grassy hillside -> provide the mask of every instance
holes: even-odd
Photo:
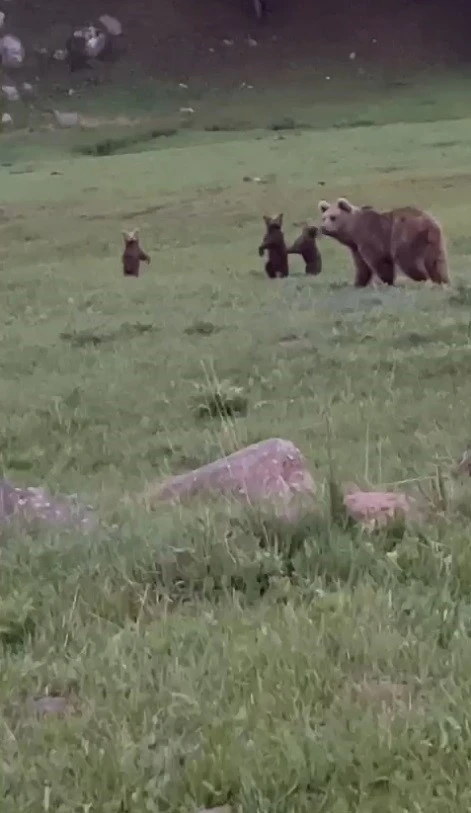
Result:
[[[246,444],[271,436],[286,437],[299,445],[318,481],[322,506],[331,454],[338,480],[371,487],[413,483],[433,497],[437,466],[446,469],[468,443],[471,406],[469,155],[471,119],[464,117],[463,85],[444,81],[354,95],[333,103],[327,91],[308,107],[301,90],[299,106],[256,105],[257,115],[202,99],[201,121],[156,139],[156,122],[80,133],[5,136],[0,143],[0,452],[4,471],[15,481],[78,494],[96,504],[107,528],[94,538],[4,535],[0,576],[1,703],[0,790],[4,811],[176,812],[228,803],[244,813],[422,811],[445,813],[469,810],[470,585],[468,488],[447,481],[448,500],[435,524],[400,540],[370,540],[316,516],[288,532],[224,503],[147,512],[135,498],[153,480],[197,466]],[[317,200],[341,195],[380,207],[409,202],[430,209],[444,224],[450,249],[453,290],[445,292],[403,281],[396,289],[353,290],[349,255],[326,239],[321,242],[325,270],[319,279],[307,279],[297,258],[288,281],[268,282],[257,254],[265,211],[284,210],[287,236],[296,236],[304,219],[317,217]],[[244,388],[248,413],[233,420],[201,419],[196,408],[218,381]],[[138,281],[123,279],[120,269],[121,229],[138,226],[153,262]],[[29,699],[50,692],[67,697],[70,707],[64,718],[34,719]]]

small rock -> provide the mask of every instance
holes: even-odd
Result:
[[[18,90],[15,86],[11,85],[2,85],[2,92],[4,97],[10,102],[19,101],[20,99],[20,95]]]
[[[56,49],[53,53],[53,59],[57,61],[65,61],[67,54],[66,50],[62,49]]]
[[[251,47],[256,47],[258,46],[258,42],[254,39],[250,37],[248,37],[246,41],[247,41],[247,44]]]
[[[349,55],[349,59],[353,61],[354,60],[356,59],[356,52],[351,52]]]
[[[5,14],[4,12],[0,12],[0,27],[1,29],[4,24],[5,20]]]
[[[10,482],[4,479],[0,479],[0,525],[8,523],[11,519],[18,519],[24,523],[39,521],[54,527],[77,527],[84,531],[91,530],[96,524],[94,515],[91,508],[76,504],[70,497],[55,497],[49,494],[41,487],[33,487],[21,488],[13,486]]]
[[[21,66],[23,64],[25,56],[25,51],[21,41],[16,37],[12,35],[6,35],[0,39],[0,58],[3,66],[9,68],[13,68]]]
[[[466,475],[471,476],[471,447],[467,447],[464,451],[452,471],[455,476],[460,475]]]
[[[186,83],[180,82],[179,85],[180,88],[184,89],[188,89],[188,85]]]
[[[101,32],[99,33],[97,32],[94,36],[90,36],[86,39],[86,43],[85,52],[89,58],[97,58],[103,51],[107,43],[107,38],[106,34]]]
[[[315,484],[302,455],[295,445],[289,441],[277,438],[272,438],[254,444],[193,471],[171,477],[162,484],[156,484],[149,487],[143,497],[149,502],[164,500],[178,500],[204,493],[216,493],[235,496],[253,505],[265,501],[282,507],[284,516],[288,517],[292,516],[291,509],[296,497],[308,497],[312,499],[316,492]]]
[[[13,119],[11,115],[6,112],[2,114],[1,119],[1,124],[5,126],[14,124],[13,123]]]
[[[80,115],[76,112],[62,112],[55,110],[53,112],[57,124],[61,127],[67,128],[76,127],[80,125]]]
[[[184,107],[180,108],[180,113],[189,114],[194,114],[195,112],[195,110],[191,107]]]
[[[363,526],[367,530],[374,530],[388,525],[396,520],[416,519],[419,515],[419,510],[415,499],[402,492],[388,492],[378,491],[366,492],[356,488],[344,495],[344,504],[348,515]]]
[[[41,697],[32,699],[30,705],[32,712],[39,716],[51,715],[58,715],[63,716],[68,711],[69,706],[67,699],[61,696],[45,695]]]
[[[232,808],[228,805],[218,807],[209,809],[208,808],[202,809],[199,810],[198,813],[230,813],[232,812]]]
[[[116,18],[106,14],[99,17],[99,21],[105,29],[107,33],[113,36],[118,36],[122,35],[123,30],[120,21]]]
[[[22,85],[23,92],[29,95],[31,95],[34,93],[34,89],[32,84],[28,82],[23,82]]]
[[[230,39],[224,39],[223,42],[224,45],[228,47],[232,46],[234,45],[234,41]]]

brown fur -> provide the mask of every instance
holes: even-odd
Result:
[[[319,229],[315,226],[305,226],[301,234],[287,250],[287,254],[298,254],[302,256],[305,263],[305,273],[308,275],[317,275],[321,273],[322,269],[322,258],[315,239],[319,236]]]
[[[449,283],[449,277],[446,246],[441,226],[431,215],[415,207],[406,207],[380,212],[371,207],[356,207],[343,197],[333,204],[323,201],[318,204],[322,217],[321,232],[350,249],[356,269],[355,287],[366,287],[375,274],[387,285],[394,285],[397,266],[413,281],[430,281],[439,285]]]
[[[140,261],[150,263],[150,258],[141,248],[139,242],[139,233],[136,228],[133,232],[123,232],[125,247],[122,256],[123,272],[124,276],[128,276],[139,277]]]
[[[288,258],[288,254],[282,228],[283,214],[271,217],[265,215],[264,219],[266,226],[266,233],[259,247],[259,256],[263,257],[265,251],[268,251],[268,260],[265,264],[265,270],[268,277],[272,279],[279,277],[288,277],[289,273]]]

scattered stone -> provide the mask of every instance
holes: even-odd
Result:
[[[312,498],[316,492],[316,486],[302,455],[295,445],[289,441],[277,438],[272,438],[252,445],[202,467],[184,474],[171,477],[161,484],[151,485],[143,496],[149,504],[162,500],[179,500],[205,493],[215,493],[236,497],[250,504],[255,504],[267,501],[276,507],[281,506],[284,517],[292,516],[291,510],[296,497]]]
[[[11,519],[17,519],[26,524],[39,521],[54,527],[75,527],[83,531],[88,531],[96,526],[96,518],[90,506],[77,505],[71,497],[55,497],[47,493],[45,489],[38,487],[19,488],[14,486],[8,481],[0,478],[0,525],[8,523]]]
[[[182,107],[181,109],[180,107],[180,112],[186,114],[194,114],[195,112],[195,110],[193,108],[189,107]]]
[[[410,708],[415,693],[412,686],[405,683],[399,683],[388,680],[366,680],[361,683],[354,683],[350,688],[350,696],[353,701],[357,702],[366,709],[374,706],[378,706],[382,708],[393,709],[398,706]]]
[[[224,805],[219,807],[208,809],[207,808],[198,810],[198,813],[230,813],[232,812],[232,808],[228,805]]]
[[[44,696],[36,698],[30,700],[29,704],[32,712],[38,716],[55,715],[60,716],[64,716],[71,708],[66,698],[62,696],[52,695],[44,695]]]
[[[365,492],[355,487],[345,494],[344,503],[347,513],[352,519],[360,523],[365,529],[369,531],[384,527],[396,521],[404,521],[408,519],[418,519],[420,514],[419,508],[414,498],[402,492],[389,492],[377,491]]]
[[[254,39],[252,37],[248,37],[246,41],[249,46],[252,47],[256,47],[258,46],[258,42]]]
[[[53,53],[53,59],[57,61],[65,61],[67,57],[67,53],[65,49],[56,49]]]
[[[94,33],[89,36],[86,40],[86,53],[89,58],[97,58],[104,50],[106,46],[107,42],[107,38],[105,33],[101,32],[97,32],[95,28]]]
[[[1,119],[1,124],[5,126],[13,124],[13,120],[12,115],[6,112],[2,114]]]
[[[180,88],[184,89],[188,89],[188,85],[186,83],[180,82],[179,85]]]
[[[452,471],[453,476],[457,476],[464,475],[471,476],[471,446],[466,448],[460,458],[456,463]]]
[[[80,115],[76,112],[61,112],[54,109],[53,113],[57,124],[61,127],[67,128],[76,127],[80,125]]]
[[[25,56],[25,51],[21,41],[16,37],[12,35],[6,35],[0,39],[0,57],[3,67],[10,68],[20,67],[23,64]]]
[[[99,21],[105,29],[107,33],[113,36],[118,36],[122,35],[123,30],[120,21],[116,18],[106,14],[100,16]]]
[[[32,84],[28,82],[23,82],[22,85],[23,92],[28,95],[33,95],[34,91],[34,88]]]
[[[224,45],[228,47],[230,47],[234,45],[234,41],[230,39],[224,39],[223,42]]]
[[[2,93],[5,98],[10,102],[19,101],[20,99],[20,95],[18,89],[13,85],[2,85]]]

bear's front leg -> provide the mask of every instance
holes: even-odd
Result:
[[[373,274],[372,270],[356,248],[352,248],[351,251],[356,271],[354,283],[355,287],[367,287],[371,281]]]

